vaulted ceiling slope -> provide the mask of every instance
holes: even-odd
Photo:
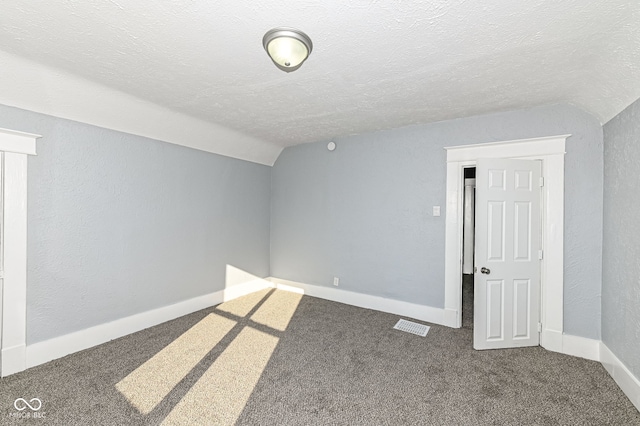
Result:
[[[41,66],[47,71],[9,75],[0,69],[3,91],[29,90],[29,79],[41,79],[36,85],[52,110],[64,109],[59,115],[77,119],[72,111],[92,108],[104,115],[118,115],[107,101],[103,111],[91,104],[112,97],[115,104],[126,98],[140,109],[139,123],[104,125],[154,137],[160,132],[135,128],[172,123],[182,129],[194,125],[193,147],[270,164],[283,147],[348,135],[497,111],[563,102],[575,105],[606,122],[640,96],[640,2],[636,0],[493,0],[475,1],[455,0],[403,1],[272,0],[252,1],[175,0],[167,3],[151,0],[66,1],[26,2],[22,0],[3,0],[0,15],[0,48],[3,59]],[[275,68],[260,44],[265,32],[276,25],[300,28],[312,37],[315,49],[301,69],[289,74]],[[68,77],[78,78],[80,89],[61,89]],[[21,103],[0,94],[0,102]],[[205,137],[220,131],[219,137]]]

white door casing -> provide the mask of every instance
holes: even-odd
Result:
[[[445,324],[452,327],[462,327],[462,246],[463,224],[463,168],[475,165],[478,158],[490,158],[537,159],[542,160],[542,175],[546,178],[542,193],[542,243],[544,254],[541,271],[541,314],[542,332],[540,336],[540,345],[547,349],[558,352],[562,352],[563,330],[564,227],[564,158],[567,135],[563,135],[499,142],[445,147],[447,152],[445,258]]]
[[[476,166],[476,237],[475,251],[476,267],[474,290],[474,349],[485,349],[536,346],[540,343],[538,331],[540,288],[540,261],[537,256],[540,250],[540,213],[541,163],[535,160],[478,159]]]
[[[2,307],[1,311],[2,319],[1,324],[2,328],[0,344],[1,357],[0,364],[0,376],[5,376],[24,370],[26,366],[26,290],[27,268],[27,155],[36,155],[36,139],[41,136],[0,128],[0,150],[3,154],[3,219],[4,227],[3,244],[4,248],[3,265]]]

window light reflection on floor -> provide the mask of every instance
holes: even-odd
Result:
[[[234,326],[236,322],[213,313],[206,317],[116,384],[116,388],[127,398],[129,402],[143,414],[149,414],[183,378],[207,355]]]
[[[166,425],[183,425],[204,424],[216,425],[227,424],[233,425],[237,420],[250,396],[273,352],[279,339],[270,335],[251,328],[246,327],[240,333],[182,399],[161,424]]]
[[[276,347],[280,336],[289,324],[302,298],[302,294],[266,289],[216,306],[217,313],[210,314],[118,383],[115,387],[143,414],[150,414],[203,359],[213,349],[230,333],[237,336],[232,340],[225,339],[226,348],[218,348],[223,351],[186,393],[165,419],[163,424],[191,424],[195,421],[211,424],[234,424],[242,412]]]

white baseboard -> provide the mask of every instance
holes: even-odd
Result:
[[[333,288],[301,283],[271,277],[265,280],[257,279],[230,287],[219,291],[103,324],[31,345],[2,349],[2,372],[4,377],[23,370],[109,341],[212,306],[261,290],[272,287],[360,307],[394,314],[455,328],[455,312],[436,308]],[[609,349],[605,344],[597,340],[564,334],[546,329],[543,333],[543,347],[550,350],[601,362],[605,368],[638,410],[640,410],[640,381],[628,369]],[[544,345],[545,339],[549,345]]]
[[[600,361],[600,340],[596,340],[572,335],[564,334],[562,341],[562,353],[595,361]]]
[[[569,355],[596,361],[600,361],[600,340],[591,339],[562,333],[557,331],[549,330],[543,330],[541,337],[541,346],[550,351],[557,352]]]
[[[461,328],[462,324],[458,322],[458,310],[448,308],[444,308],[444,321],[443,325],[446,325],[450,327],[457,328]],[[461,321],[461,316],[460,319]]]
[[[319,286],[270,277],[269,279],[275,284],[276,288],[289,291],[302,292],[307,295],[363,308],[371,309],[403,316],[416,319],[427,322],[453,327],[455,327],[455,318],[451,325],[447,319],[453,317],[446,314],[445,309],[443,309],[380,297],[335,288]]]
[[[602,364],[607,371],[636,408],[640,411],[640,380],[632,374],[628,368],[618,359],[604,343],[601,343],[600,348],[600,360]]]
[[[216,304],[235,299],[267,288],[273,288],[273,284],[267,279],[256,278],[256,279],[236,285],[230,287],[223,290],[223,300],[219,302],[215,303]]]
[[[25,358],[26,346],[24,345],[12,346],[14,347],[6,348],[2,349],[1,359],[2,365],[0,369],[3,377],[22,371],[26,368],[25,365]]]
[[[270,277],[269,279],[278,289],[295,292],[360,307],[396,314],[455,328],[457,316],[455,310],[441,309],[404,302],[337,289],[301,283]],[[638,410],[640,410],[640,381],[627,368],[601,341],[567,334],[551,330],[543,330],[542,337],[542,346],[548,350],[600,362],[609,373]]]
[[[540,338],[540,345],[544,348],[550,351],[556,352],[563,353],[563,336],[562,332],[557,331],[544,328],[543,324],[543,329]]]
[[[127,317],[33,344],[26,346],[26,365],[17,370],[7,370],[7,375],[68,355],[159,324],[221,303],[230,300],[273,286],[266,280],[257,279],[252,281],[237,285],[226,289]],[[5,373],[4,364],[1,372]]]

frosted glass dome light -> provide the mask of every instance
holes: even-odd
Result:
[[[310,38],[303,32],[293,28],[280,27],[269,30],[263,37],[263,46],[276,66],[280,69],[286,72],[291,72],[297,70],[307,58],[312,50],[312,43]]]

